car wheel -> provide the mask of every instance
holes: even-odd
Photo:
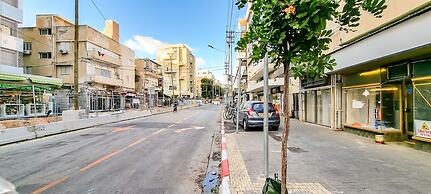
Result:
[[[278,131],[279,126],[272,126],[272,128],[271,126],[269,130],[272,131]]]
[[[243,123],[243,127],[244,131],[247,131],[248,129],[248,124],[246,120],[244,118]]]

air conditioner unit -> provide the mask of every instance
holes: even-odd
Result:
[[[25,50],[22,52],[26,55],[27,55],[31,54],[31,50]]]
[[[66,50],[60,49],[60,53],[63,54],[67,54],[68,52],[68,50]]]

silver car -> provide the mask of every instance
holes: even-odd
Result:
[[[263,128],[263,109],[264,107],[263,102],[259,101],[246,101],[241,104],[239,114],[239,120],[245,131],[246,131],[253,127],[260,128],[264,129]],[[280,123],[280,117],[279,113],[273,105],[274,104],[270,103],[269,104],[268,110],[269,116],[268,122],[269,130],[278,130]],[[234,117],[235,123],[236,121]]]

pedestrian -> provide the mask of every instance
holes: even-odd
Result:
[[[173,112],[177,112],[177,105],[178,105],[177,101],[174,101],[173,106]]]

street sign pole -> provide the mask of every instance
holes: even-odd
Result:
[[[237,103],[236,120],[236,133],[240,132],[239,131],[239,115],[241,100],[241,63],[239,63],[238,68],[239,68],[238,71],[238,76],[237,78],[238,82],[237,99]]]
[[[268,110],[269,106],[268,99],[268,91],[269,93],[268,86],[268,53],[266,53],[263,62],[263,80],[264,86],[263,90],[264,96],[264,104],[263,102],[264,108],[264,157],[265,173],[265,177],[268,177],[269,172],[269,159],[268,140],[268,127],[269,129],[268,122]]]

